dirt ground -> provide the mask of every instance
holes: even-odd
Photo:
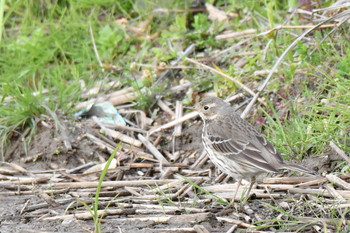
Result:
[[[153,157],[149,157],[147,149],[123,147],[116,157],[117,166],[108,172],[105,181],[117,182],[103,187],[100,195],[99,208],[109,211],[101,221],[102,232],[218,232],[255,231],[253,227],[259,226],[258,222],[270,225],[261,230],[270,231],[293,231],[299,227],[304,227],[304,232],[315,232],[322,227],[322,218],[338,218],[344,220],[342,229],[345,229],[346,217],[350,217],[345,211],[342,217],[319,207],[320,198],[324,198],[325,203],[331,203],[332,196],[328,195],[316,197],[302,191],[299,193],[291,188],[288,183],[296,184],[310,181],[310,177],[302,177],[297,181],[286,173],[284,179],[286,183],[281,183],[279,188],[276,180],[269,184],[271,189],[267,188],[262,177],[258,186],[253,189],[254,194],[246,205],[237,203],[234,209],[218,202],[215,197],[179,179],[176,174],[192,178],[194,182],[214,194],[229,200],[233,194],[234,180],[218,173],[213,165],[203,154],[199,135],[201,128],[201,121],[193,121],[185,126],[182,136],[173,141],[167,131],[160,134],[158,148],[162,151],[180,151],[180,156],[173,162],[162,169]],[[116,143],[104,136],[90,119],[75,120],[62,118],[59,125],[53,121],[40,124],[33,138],[25,148],[23,142],[15,143],[20,139],[19,134],[13,137],[13,145],[18,147],[9,150],[8,161],[0,166],[0,232],[93,232],[94,224],[89,213],[82,203],[91,204],[96,190],[96,186],[88,186],[96,182],[101,172],[84,173],[88,168],[107,160],[110,152],[89,135],[93,135],[113,147]],[[324,171],[332,165],[329,157],[306,160],[304,165]],[[292,215],[301,216],[305,219],[289,227],[282,227],[277,222],[295,220]],[[155,185],[142,185],[143,181],[160,181]],[[135,139],[135,133],[123,131]],[[335,227],[331,224],[327,225],[332,233]],[[70,185],[79,182],[83,185],[76,187]],[[119,186],[118,182],[131,182]],[[90,165],[78,169],[81,165]],[[341,191],[347,195],[348,191]]]

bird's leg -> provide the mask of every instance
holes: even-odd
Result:
[[[239,188],[240,187],[242,183],[242,179],[239,179],[237,182],[237,187],[234,194],[233,198],[230,204],[231,207],[234,206],[234,202],[238,192]]]
[[[253,186],[256,181],[256,177],[254,175],[251,179],[249,187],[245,195],[244,203],[245,202],[247,202],[248,201],[250,192]]]
[[[237,182],[237,185],[233,198],[228,206],[226,206],[223,210],[216,214],[216,216],[224,216],[229,214],[233,212],[234,211],[233,208],[238,212],[238,210],[236,206],[234,206],[235,198],[238,192],[239,187],[241,186],[242,180],[243,179],[239,179]]]

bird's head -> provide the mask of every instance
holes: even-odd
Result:
[[[221,114],[227,112],[230,108],[231,110],[231,106],[223,100],[219,98],[215,97],[208,97],[203,99],[198,103],[196,104],[194,108],[198,111],[201,117],[205,120],[210,120],[215,118],[218,114],[219,113]]]

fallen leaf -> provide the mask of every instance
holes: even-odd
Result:
[[[222,11],[210,4],[206,3],[206,8],[209,14],[208,18],[212,21],[214,21],[216,20],[220,22],[227,21],[228,19],[228,18],[227,14],[223,11]]]

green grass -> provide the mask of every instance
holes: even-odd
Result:
[[[3,22],[4,8],[5,4],[5,0],[1,0],[0,3],[0,25],[4,25]],[[0,27],[0,45],[1,43],[2,35],[3,31],[3,27]]]
[[[329,142],[333,141],[346,151],[348,151],[349,136],[348,135],[349,130],[350,112],[348,106],[350,106],[350,96],[349,92],[350,84],[347,73],[349,57],[348,55],[342,57],[334,47],[333,42],[319,53],[315,53],[308,60],[304,60],[300,68],[308,70],[297,82],[294,78],[290,81],[293,85],[297,84],[297,94],[294,100],[290,99],[283,99],[279,101],[287,105],[289,112],[289,116],[280,117],[272,104],[269,104],[269,109],[272,109],[272,113],[265,112],[269,125],[267,132],[271,139],[283,154],[301,158],[313,154],[322,154],[327,148]],[[327,54],[330,58],[326,64],[322,67],[316,66],[321,58],[321,52]],[[349,50],[349,44],[342,42],[345,50]]]

